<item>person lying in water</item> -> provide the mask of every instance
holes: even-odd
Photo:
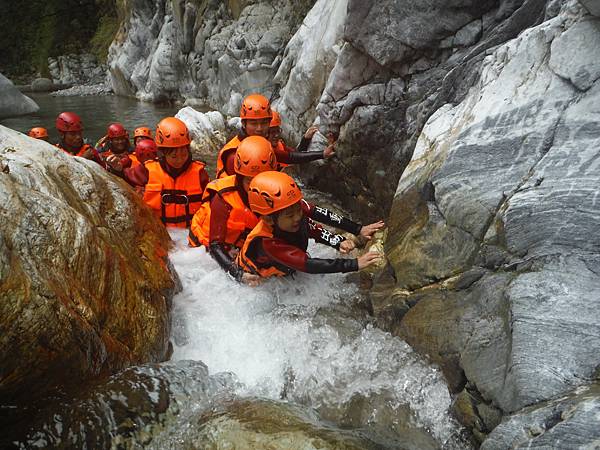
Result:
[[[195,247],[204,245],[211,255],[224,270],[237,280],[247,284],[256,284],[259,280],[257,276],[243,271],[235,263],[235,257],[242,246],[246,237],[258,223],[258,219],[252,211],[248,202],[248,188],[251,181],[256,175],[265,171],[272,171],[276,169],[277,163],[275,155],[269,141],[260,136],[249,136],[244,139],[237,148],[234,169],[236,174],[214,180],[208,184],[204,192],[201,206],[192,219],[189,235],[189,245]]]
[[[354,259],[323,259],[310,257],[307,252],[309,238],[338,249],[343,253],[347,253],[355,248],[354,242],[320,227],[315,221],[336,227],[371,240],[374,233],[386,225],[381,221],[363,226],[327,210],[310,204],[303,199],[301,192],[294,180],[288,175],[282,172],[268,171],[257,175],[250,183],[248,196],[251,208],[261,219],[246,239],[236,261],[244,271],[264,277],[283,276],[299,271],[310,273],[330,273],[358,271],[379,261],[380,255],[372,251]]]

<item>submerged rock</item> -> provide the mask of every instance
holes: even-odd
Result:
[[[0,74],[0,119],[33,113],[39,111],[39,106],[31,99],[20,92],[9,79]]]
[[[595,163],[600,135],[596,124],[600,119],[600,88],[590,57],[596,47],[574,46],[573,42],[595,42],[600,36],[594,22],[576,2],[565,2],[559,14],[501,46],[483,60],[479,79],[461,104],[443,106],[430,118],[420,137],[410,163],[400,179],[392,209],[386,251],[394,281],[390,293],[404,291],[403,304],[411,307],[394,324],[394,331],[440,364],[456,393],[468,382],[485,402],[507,414],[562,394],[593,379],[600,346],[600,312],[596,306],[600,290],[599,260],[600,210],[597,200],[600,171]],[[488,432],[488,428],[478,424],[479,431]],[[389,307],[381,297],[382,310]]]
[[[107,374],[136,363],[164,360],[167,356],[170,325],[170,302],[176,286],[176,275],[171,269],[166,255],[171,241],[165,229],[129,187],[91,161],[66,155],[48,143],[30,138],[0,126],[0,196],[2,200],[0,236],[0,321],[2,332],[0,339],[0,396],[3,404],[22,403],[55,385],[79,384],[101,374]]]

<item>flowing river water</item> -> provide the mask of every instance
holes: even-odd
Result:
[[[58,401],[32,422],[27,436],[15,443],[18,448],[287,449],[393,449],[464,448],[469,446],[460,427],[450,416],[451,399],[441,372],[416,353],[402,340],[376,328],[362,304],[360,291],[352,278],[342,274],[326,275],[297,274],[292,278],[267,281],[257,288],[238,285],[225,274],[202,248],[188,248],[185,233],[178,230],[170,232],[175,244],[170,256],[183,287],[173,300],[172,340],[174,351],[169,362],[131,368],[104,381],[71,398]],[[314,245],[309,250],[315,256],[334,257],[334,250]],[[134,119],[151,123],[165,111],[154,110]],[[102,104],[124,100],[113,97],[102,97]],[[124,117],[115,115],[113,119],[129,123]],[[81,111],[74,102],[72,110]]]

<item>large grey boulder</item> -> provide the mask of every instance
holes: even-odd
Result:
[[[207,171],[212,174],[216,171],[216,157],[219,151],[227,141],[228,133],[228,127],[222,114],[217,111],[210,111],[205,113],[198,111],[191,107],[184,107],[175,116],[183,121],[188,128],[192,141],[191,145],[193,156],[197,159],[207,162]]]
[[[600,239],[600,205],[596,201],[600,179],[600,166],[595,164],[600,140],[600,82],[592,75],[595,47],[574,47],[571,42],[597,42],[599,31],[577,2],[564,2],[559,14],[496,49],[482,62],[479,80],[460,104],[443,106],[429,119],[397,188],[392,209],[386,251],[392,275],[391,294],[404,308],[405,315],[391,327],[440,364],[457,392],[466,384],[478,391],[483,401],[507,414],[560,395],[591,381],[600,362],[600,275],[598,271]],[[395,310],[384,298],[373,306],[381,318]]]
[[[0,119],[33,113],[39,111],[39,106],[31,99],[20,92],[9,79],[0,74]]]
[[[92,161],[68,155],[51,145],[0,126],[0,316],[0,396],[5,404],[32,404],[41,391],[62,385],[83,384],[100,375],[115,372],[133,364],[162,361],[167,357],[170,326],[170,302],[176,286],[176,275],[170,268],[167,256],[170,240],[164,227],[130,187]]]

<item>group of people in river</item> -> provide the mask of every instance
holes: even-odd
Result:
[[[376,263],[381,258],[376,252],[367,252],[357,258],[313,259],[307,252],[309,238],[347,254],[356,247],[356,242],[325,228],[322,224],[334,227],[368,240],[385,225],[382,221],[363,226],[326,208],[305,201],[297,182],[283,170],[290,165],[330,158],[335,152],[335,137],[328,135],[329,144],[324,151],[308,151],[309,143],[318,129],[314,126],[309,128],[296,149],[287,146],[281,137],[281,118],[263,95],[253,94],[244,98],[240,110],[242,130],[217,153],[215,178],[211,181],[204,162],[194,160],[190,149],[191,139],[186,123],[175,117],[166,117],[158,123],[154,136],[148,127],[135,128],[132,147],[126,129],[119,123],[110,124],[104,137],[94,146],[84,143],[82,120],[74,112],[63,112],[56,118],[56,128],[61,138],[56,147],[68,154],[92,160],[131,185],[166,226],[189,229],[188,244],[195,247],[203,246],[224,270],[238,281],[254,286],[269,277],[290,275],[297,271],[312,273],[331,273],[356,271]],[[47,129],[36,127],[28,131],[31,137],[48,140]]]

